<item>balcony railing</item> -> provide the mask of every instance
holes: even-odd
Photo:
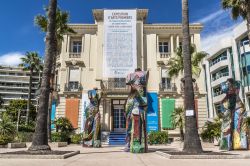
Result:
[[[81,53],[77,53],[71,52],[69,54],[69,58],[81,58]]]
[[[215,60],[210,63],[210,67],[220,62],[220,61],[227,60],[227,56],[221,56],[221,57]]]
[[[212,81],[214,81],[223,77],[229,76],[229,72],[224,72],[226,73],[221,73],[217,75],[214,77],[212,77]]]
[[[126,84],[126,79],[124,78],[119,78],[121,79],[116,79],[106,80],[102,81],[102,86],[104,90],[104,91],[113,93],[118,92],[128,92],[128,86]]]
[[[68,82],[70,83],[66,83],[64,89],[65,92],[78,92],[82,91],[82,85],[80,83],[76,82]]]
[[[160,83],[160,91],[167,92],[177,92],[177,88],[175,83]]]
[[[165,58],[169,58],[171,54],[170,52],[165,52],[167,53],[160,52],[160,58],[165,59]]]

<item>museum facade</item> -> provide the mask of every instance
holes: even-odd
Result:
[[[126,85],[126,75],[138,68],[149,72],[148,87],[147,85],[148,98],[147,127],[148,131],[155,130],[170,130],[174,133],[171,116],[174,109],[178,107],[183,107],[184,103],[183,85],[181,81],[182,75],[172,79],[168,75],[168,62],[169,58],[175,55],[175,49],[182,46],[182,25],[165,23],[163,24],[147,24],[146,20],[148,15],[148,9],[111,10],[93,9],[94,24],[68,24],[77,34],[66,34],[62,43],[61,52],[56,61],[56,73],[54,82],[59,85],[53,101],[52,112],[52,119],[59,117],[65,117],[69,118],[73,125],[79,132],[83,131],[84,111],[88,102],[87,91],[96,87],[103,90],[103,94],[100,107],[102,131],[111,132],[124,132],[126,127],[124,113],[125,106],[129,91]],[[201,64],[201,72],[199,77],[195,78],[194,86],[196,114],[198,118],[197,124],[200,129],[207,119],[207,109],[204,70]],[[202,24],[190,24],[191,42],[196,45],[197,50],[200,51],[200,33],[203,27]]]

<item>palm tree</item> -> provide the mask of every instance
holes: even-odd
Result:
[[[175,54],[176,56],[170,58],[168,64],[166,65],[170,68],[168,68],[168,73],[171,78],[175,76],[176,77],[181,73],[182,75],[184,70],[183,55],[182,48],[180,47],[176,49],[176,53]],[[192,72],[194,76],[199,77],[201,70],[200,66],[203,59],[204,58],[208,55],[208,53],[201,51],[203,52],[197,52],[195,45],[191,45],[190,48],[191,60],[192,68]]]
[[[45,60],[44,67],[43,71],[42,76],[41,90],[39,100],[39,105],[36,124],[35,131],[33,138],[31,147],[29,147],[30,152],[31,151],[36,151],[51,150],[49,145],[48,144],[47,120],[48,114],[48,106],[50,90],[50,84],[51,74],[54,56],[55,56],[57,51],[56,34],[56,18],[57,4],[57,0],[50,0],[49,2],[48,15],[48,24],[46,36],[46,41]]]
[[[222,0],[222,8],[226,10],[227,9],[231,9],[231,15],[233,20],[235,20],[241,17],[245,20],[247,21],[248,37],[250,40],[250,0]]]
[[[56,58],[60,53],[61,48],[61,44],[63,40],[63,35],[69,33],[77,33],[70,27],[69,27],[67,23],[69,22],[69,13],[64,11],[62,11],[58,8],[57,7],[56,16],[56,41],[57,49],[56,47],[57,52],[55,56],[54,55],[53,63],[52,74],[50,82],[51,82],[51,88],[49,100],[49,106],[48,125],[48,134],[49,142],[51,139],[51,112],[53,97],[52,95],[54,90],[53,88],[54,86],[54,80],[55,70]],[[48,8],[45,8],[46,14],[47,15],[37,15],[35,18],[35,23],[43,32],[47,32],[48,18]]]
[[[194,92],[192,80],[192,68],[191,59],[190,38],[189,21],[189,17],[188,0],[182,0],[182,21],[183,43],[183,55],[184,77],[184,105],[185,113],[189,115],[187,116],[186,114],[185,121],[185,133],[184,146],[183,151],[189,153],[200,153],[203,151],[202,148],[198,133],[198,130],[196,124],[196,117],[194,109],[195,105],[194,100]]]
[[[42,69],[42,61],[37,52],[27,52],[24,57],[21,58],[22,62],[19,66],[24,68],[22,69],[25,70],[30,71],[29,82],[28,99],[27,105],[26,120],[26,125],[27,125],[29,120],[29,116],[31,101],[32,83],[33,76],[34,72],[36,72],[40,73],[40,72]]]
[[[184,109],[180,107],[179,108],[175,108],[175,109],[172,115],[172,121],[173,119],[172,123],[175,129],[176,128],[178,127],[180,130],[180,138],[182,142],[184,139],[184,124],[185,120],[184,113]]]

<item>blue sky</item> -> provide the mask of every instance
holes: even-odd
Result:
[[[0,64],[7,65],[16,65],[20,63],[19,58],[24,55],[26,51],[37,51],[42,56],[44,53],[44,34],[35,26],[33,21],[36,14],[44,14],[43,7],[47,5],[48,0],[1,0],[0,11],[0,18],[1,22],[0,31]],[[181,0],[58,0],[58,4],[62,10],[67,10],[70,14],[70,23],[93,23],[94,21],[92,15],[92,9],[99,8],[103,8],[110,9],[114,8],[118,9],[135,8],[145,8],[149,9],[148,23],[181,23]],[[229,11],[223,11],[221,8],[220,0],[190,0],[190,22],[200,22],[204,24],[204,29],[202,32],[202,45],[205,50],[213,43],[220,38],[231,35],[232,28],[238,24],[241,20],[237,21],[231,21]]]

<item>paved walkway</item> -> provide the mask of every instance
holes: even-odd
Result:
[[[181,149],[181,145],[177,142],[170,145],[162,146],[149,146],[151,153],[141,154],[134,154],[123,152],[123,147],[116,147],[102,146],[104,147],[99,149],[85,148],[80,147],[82,146],[72,145],[64,148],[60,148],[60,150],[80,150],[81,154],[75,156],[67,159],[62,160],[58,160],[36,159],[0,159],[0,166],[166,166],[225,166],[250,166],[250,160],[246,159],[214,160],[204,160],[206,159],[198,160],[194,160],[190,159],[186,160],[171,160],[161,156],[154,153],[155,150],[160,149]],[[205,150],[211,150],[218,151],[218,148],[208,144],[203,146]],[[9,149],[0,149],[0,153],[7,151],[14,151]],[[241,151],[239,152],[232,152],[235,153],[250,153],[250,151]]]

